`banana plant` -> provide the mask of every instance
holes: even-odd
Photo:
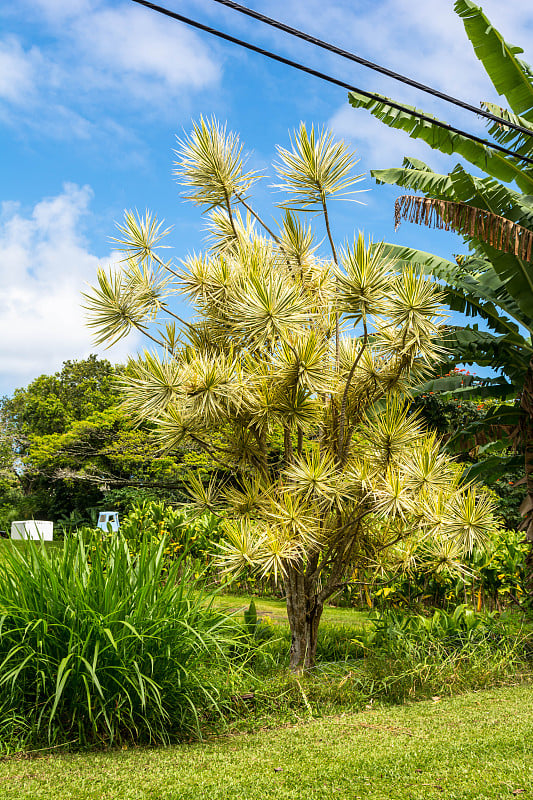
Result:
[[[487,102],[481,105],[501,118],[531,131],[530,135],[501,123],[490,122],[489,133],[496,142],[513,149],[517,156],[507,156],[482,143],[473,141],[391,107],[387,98],[369,99],[352,91],[348,101],[356,108],[364,108],[390,127],[403,130],[445,154],[457,153],[485,175],[481,178],[473,176],[459,163],[447,174],[438,174],[420,159],[404,158],[402,167],[371,171],[378,184],[392,184],[424,195],[403,195],[396,201],[395,214],[396,226],[403,219],[428,226],[453,230],[462,235],[470,253],[456,257],[455,262],[429,253],[393,244],[386,245],[386,253],[403,261],[417,264],[421,272],[432,274],[442,285],[448,308],[483,321],[483,329],[475,324],[451,328],[448,345],[453,353],[452,363],[464,363],[493,368],[499,375],[479,386],[457,388],[462,395],[474,394],[515,401],[512,407],[504,402],[495,408],[485,422],[486,431],[497,430],[503,424],[514,429],[514,441],[523,448],[527,495],[521,507],[526,538],[533,543],[533,169],[519,157],[533,155],[533,69],[517,56],[523,49],[507,43],[478,6],[469,0],[457,0],[454,9],[463,21],[467,36],[497,92],[506,98],[508,110]],[[493,456],[482,464],[485,479],[495,478],[509,467],[509,455]]]

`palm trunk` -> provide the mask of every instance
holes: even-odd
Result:
[[[523,518],[522,522],[519,529],[524,531],[527,540],[530,546],[525,560],[526,572],[526,587],[529,592],[533,592],[533,421],[530,417],[526,422],[525,438],[524,445],[524,462],[527,493],[520,506],[520,512]]]
[[[524,531],[527,539],[530,543],[530,550],[526,559],[526,583],[529,590],[533,590],[533,357],[529,363],[521,398],[521,407],[527,416],[524,422],[523,440],[524,446],[524,464],[527,493],[520,506],[520,512],[523,518],[520,529]]]
[[[528,420],[526,424],[524,447],[524,465],[527,491],[527,495],[521,505],[521,512],[524,517],[523,528],[525,530],[528,541],[533,542],[533,445],[533,420]]]
[[[289,567],[285,581],[287,612],[291,633],[290,666],[291,671],[298,674],[315,666],[318,629],[323,610],[323,604],[318,602],[318,598],[315,591],[310,592],[304,575],[295,568]]]

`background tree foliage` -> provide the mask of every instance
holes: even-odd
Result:
[[[11,398],[2,398],[2,412],[8,416],[16,430],[18,447],[22,456],[29,436],[39,436],[65,433],[73,422],[85,419],[94,413],[103,411],[119,402],[119,390],[115,378],[123,369],[93,355],[84,360],[64,362],[62,369],[53,375],[41,375],[24,388],[17,389]]]
[[[90,505],[96,505],[101,496],[99,489],[57,480],[43,457],[43,441],[47,441],[46,452],[47,456],[70,428],[91,415],[117,404],[119,397],[115,378],[119,371],[108,362],[93,355],[84,360],[65,362],[61,371],[51,376],[41,375],[24,388],[17,389],[11,398],[3,397],[0,403],[4,449],[2,462],[9,471],[11,491],[4,494],[0,503],[4,508],[5,525],[9,523],[9,519],[20,514],[26,517],[53,517],[68,515],[73,511],[85,511]]]
[[[491,500],[462,485],[462,470],[441,452],[438,443],[409,413],[405,400],[412,386],[428,376],[439,357],[440,294],[437,286],[408,266],[400,267],[361,235],[339,247],[333,240],[329,206],[332,198],[353,194],[355,159],[342,142],[335,142],[331,134],[300,126],[288,149],[278,147],[277,172],[285,214],[275,231],[262,220],[251,204],[250,191],[258,176],[245,170],[239,138],[216,122],[201,120],[179,145],[175,171],[190,200],[209,214],[209,249],[187,258],[179,265],[161,259],[158,248],[165,231],[153,217],[127,214],[118,241],[125,255],[122,270],[98,270],[98,284],[84,298],[98,342],[116,341],[135,327],[160,346],[131,360],[123,380],[125,404],[132,414],[153,424],[159,440],[169,451],[189,440],[235,474],[236,482],[206,487],[193,475],[190,490],[199,508],[226,511],[219,561],[234,576],[250,566],[261,575],[272,574],[284,583],[292,638],[291,666],[296,671],[314,664],[318,627],[325,602],[362,566],[379,566],[386,555],[408,570],[422,554],[441,571],[461,568],[461,558],[492,524]],[[178,290],[192,301],[197,317],[177,328],[169,298]],[[331,252],[320,256],[314,232],[294,211],[320,213]],[[282,434],[283,460],[272,460],[269,444]]]
[[[144,498],[164,498],[170,501],[187,499],[184,487],[188,471],[193,468],[208,479],[216,467],[207,454],[184,447],[171,456],[164,455],[152,437],[149,425],[137,425],[131,416],[119,408],[120,392],[117,379],[125,369],[92,355],[86,360],[65,362],[61,371],[52,376],[42,375],[23,389],[17,389],[12,398],[2,398],[0,412],[2,423],[0,442],[0,514],[5,527],[14,518],[48,518],[54,521],[89,522],[93,513],[105,504],[123,511]]]

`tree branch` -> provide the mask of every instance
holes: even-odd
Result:
[[[325,193],[321,188],[321,201],[326,229],[335,265],[339,269],[337,254],[330,226]],[[336,296],[335,301],[335,340],[336,366],[338,370],[340,358],[340,316],[338,310],[338,299]]]
[[[252,215],[266,231],[276,243],[280,248],[283,252],[279,237],[275,234],[254,209],[246,202],[242,196],[236,193],[236,196],[239,201]]]
[[[355,370],[367,345],[368,339],[368,330],[365,316],[363,316],[364,335],[360,350],[352,366],[348,375],[345,388],[343,394],[339,419],[339,424],[337,448],[338,456],[341,461],[343,457],[345,448],[343,444],[344,429],[345,425],[348,394]]]
[[[235,239],[238,240],[238,236],[234,221],[231,205],[230,198],[225,188],[224,187],[224,192],[226,205],[228,216],[233,232]]]

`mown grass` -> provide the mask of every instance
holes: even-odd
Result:
[[[325,606],[322,619],[323,623],[342,624],[361,626],[365,624],[368,618],[367,612],[350,608]],[[258,616],[263,618],[267,618],[273,623],[279,623],[288,624],[285,600],[259,597],[254,597]],[[226,612],[235,612],[242,613],[248,606],[252,597],[224,592],[216,596],[215,605]]]
[[[389,708],[369,708],[358,714],[343,714],[271,731],[227,737],[208,742],[154,749],[135,749],[33,758],[10,757],[0,764],[0,792],[3,800],[170,800],[301,800],[358,800],[421,800],[444,797],[448,800],[499,800],[516,796],[531,797],[533,781],[533,720],[530,713],[533,697],[532,685],[519,685]]]

